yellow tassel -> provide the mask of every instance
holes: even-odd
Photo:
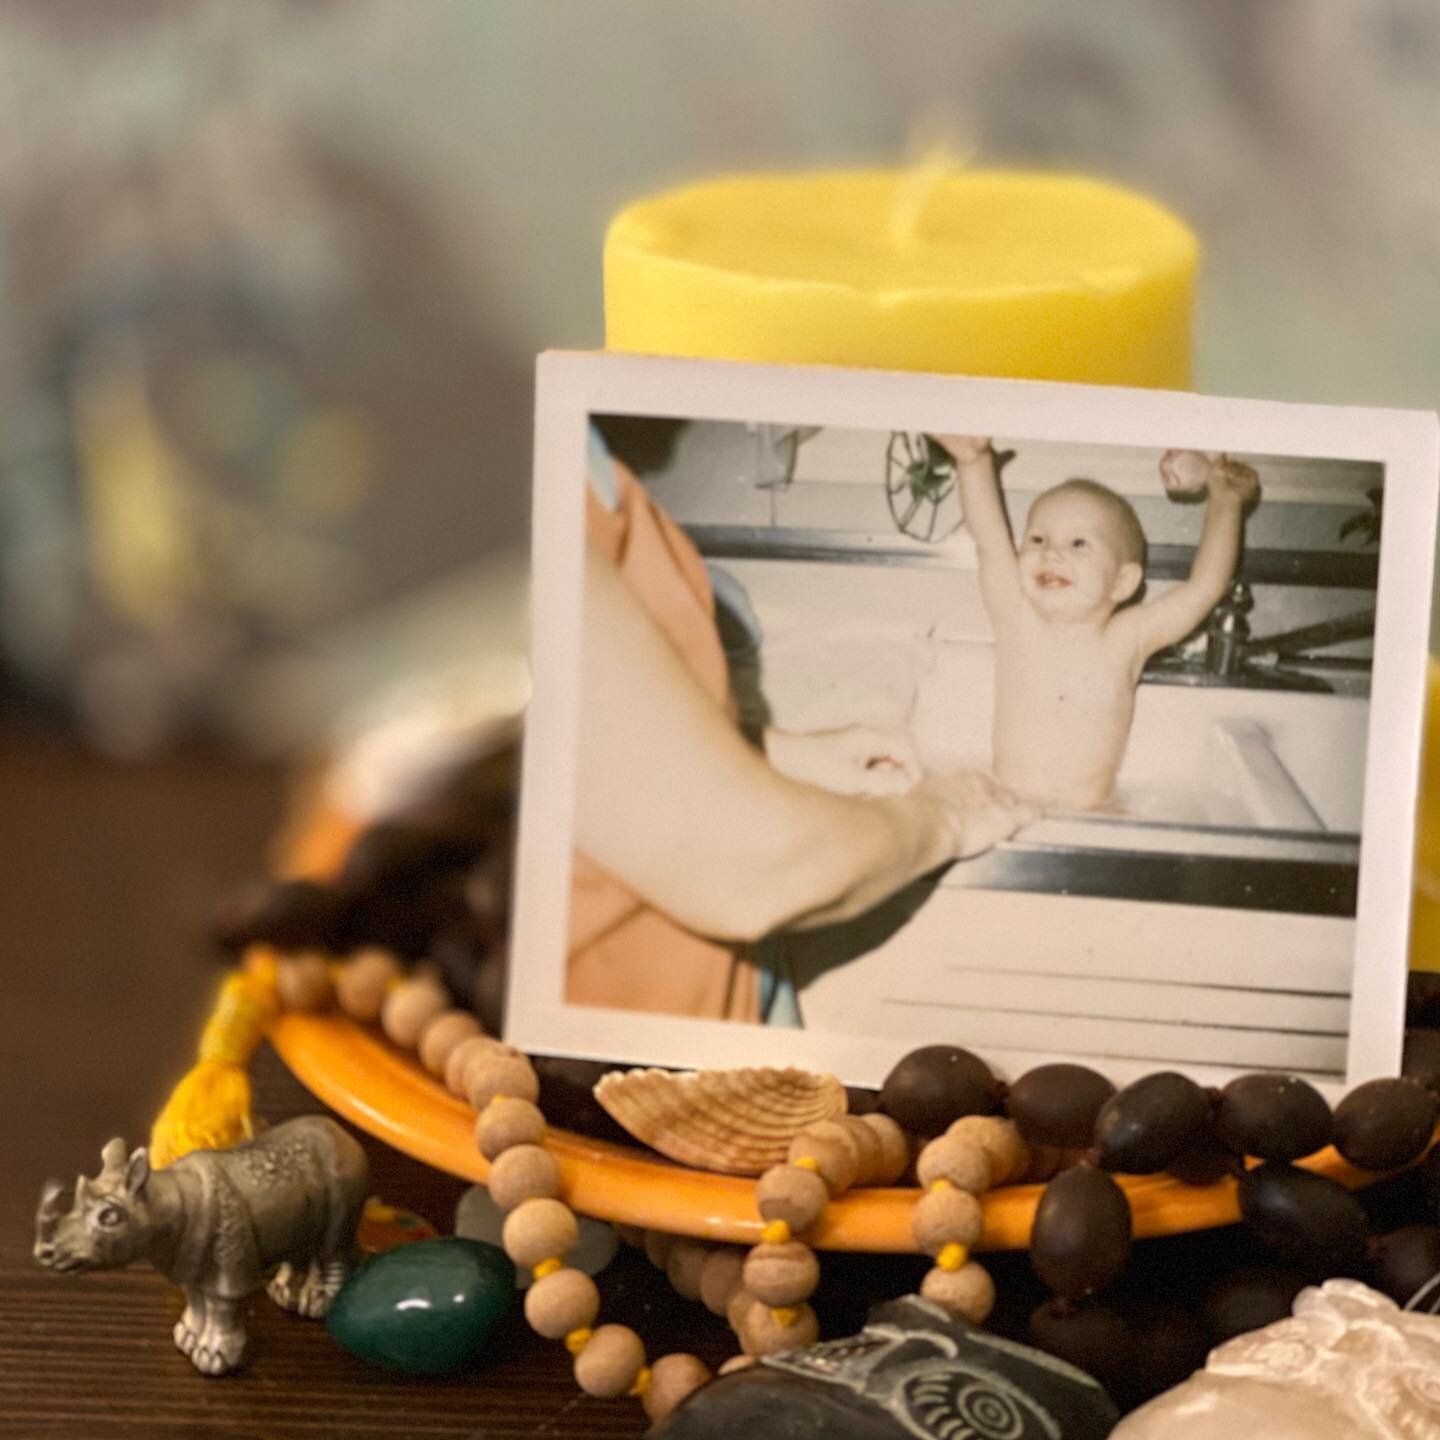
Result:
[[[253,1137],[250,1082],[246,1070],[277,1007],[273,963],[250,972],[238,971],[227,977],[201,1039],[197,1063],[176,1087],[153,1126],[150,1141],[150,1164],[160,1169],[196,1149],[223,1149]]]

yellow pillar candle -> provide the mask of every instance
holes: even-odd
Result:
[[[1415,887],[1410,948],[1410,962],[1413,969],[1440,972],[1440,662],[1432,656],[1429,662],[1425,749],[1420,783],[1419,826],[1415,865]]]
[[[1156,203],[1112,185],[1081,177],[958,170],[934,164],[907,171],[864,171],[727,177],[697,183],[638,202],[613,219],[604,245],[606,344],[608,350],[784,363],[814,363],[1177,388],[1189,385],[1192,285],[1199,247],[1191,231]]]

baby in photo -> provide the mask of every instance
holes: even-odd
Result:
[[[995,631],[994,777],[1003,785],[1051,810],[1097,810],[1112,803],[1112,789],[1126,749],[1142,667],[1152,654],[1183,639],[1201,624],[1229,586],[1239,554],[1245,513],[1259,498],[1259,478],[1250,466],[1193,451],[1167,451],[1160,462],[1161,481],[1172,498],[1206,497],[1206,518],[1188,579],[1151,602],[1134,603],[1144,579],[1146,536],[1132,507],[1122,496],[1091,479],[1070,479],[1036,497],[1017,548],[1009,529],[989,439],[937,434],[934,439],[954,457],[964,520],[977,548],[981,594]]]

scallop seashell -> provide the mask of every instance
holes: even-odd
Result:
[[[608,1073],[594,1087],[594,1096],[607,1112],[632,1135],[666,1157],[687,1165],[729,1174],[756,1175],[785,1160],[790,1141],[809,1125],[846,1113],[846,1092],[838,1078],[798,1069],[747,1068],[738,1070],[677,1073],[652,1068]]]

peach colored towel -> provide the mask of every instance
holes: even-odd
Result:
[[[567,1003],[746,1021],[759,1019],[756,972],[744,950],[698,937],[659,912],[577,850],[574,857],[566,993]],[[725,657],[716,626],[713,597],[702,559],[677,525],[653,502],[632,475],[617,462],[618,504],[611,512],[587,489],[589,542],[617,565],[619,574],[674,645],[703,688],[733,713]]]

